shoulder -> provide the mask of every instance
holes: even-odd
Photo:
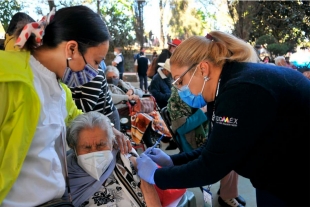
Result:
[[[1,67],[0,76],[0,80],[3,78],[7,79],[7,77],[11,77],[9,76],[14,77],[14,81],[18,81],[19,80],[25,82],[33,79],[33,74],[29,63],[30,57],[30,52],[10,51],[11,52],[6,51],[0,51],[0,69]]]
[[[156,81],[160,81],[161,79],[160,75],[157,73],[153,76],[153,77],[151,82]]]

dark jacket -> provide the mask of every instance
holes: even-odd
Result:
[[[171,79],[169,78],[162,79],[161,77],[158,73],[154,75],[149,87],[149,91],[154,97],[159,107],[162,108],[166,106],[167,106],[168,99],[170,98],[171,94]]]
[[[172,53],[167,49],[163,49],[161,53],[158,57],[157,60],[157,65],[156,72],[157,74],[157,70],[160,66],[159,67],[158,63],[165,63],[166,59],[169,59],[171,57]]]
[[[185,188],[209,185],[219,181],[228,173],[233,170],[245,178],[249,178],[254,187],[269,193],[285,202],[287,206],[309,206],[309,193],[310,174],[309,170],[310,156],[309,130],[310,122],[310,81],[300,73],[291,69],[264,64],[244,63],[225,63],[221,76],[218,95],[214,102],[208,102],[208,119],[212,121],[213,109],[214,113],[213,129],[209,134],[208,142],[202,147],[188,153],[177,154],[171,156],[175,167],[161,168],[155,171],[154,178],[156,185],[162,189],[171,188]],[[288,190],[290,189],[303,189],[301,190]]]
[[[140,56],[137,60],[137,69],[138,75],[142,76],[146,76],[146,75],[148,68],[149,64],[147,63],[149,63],[149,59],[148,58],[144,56]]]

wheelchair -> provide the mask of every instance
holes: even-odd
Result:
[[[133,126],[132,128],[133,116],[134,116],[139,113],[142,113],[147,114],[143,111],[135,111],[134,109],[136,104],[140,104],[134,101],[130,100],[131,101],[124,101],[119,104],[115,105],[119,113],[120,119],[120,130],[125,136],[129,138],[133,147],[137,150],[137,149],[141,149],[143,151],[147,150],[145,149],[154,145],[161,135],[161,134],[155,131],[152,127],[152,123],[149,123],[143,134],[142,139],[141,137],[140,143],[135,139],[134,139],[132,134]],[[142,98],[145,99],[149,98],[150,99],[154,101],[154,110],[158,112],[159,112],[159,109],[157,104],[155,100],[151,95],[145,94],[144,94]],[[156,145],[157,149],[161,147],[161,144],[160,143]],[[134,129],[138,131],[140,130],[138,129]]]

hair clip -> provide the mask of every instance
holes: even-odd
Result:
[[[212,35],[208,34],[205,36],[205,37],[210,40],[213,41],[214,41],[214,37]]]

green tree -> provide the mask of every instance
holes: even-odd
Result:
[[[250,36],[250,32],[252,29],[252,24],[260,9],[260,4],[257,3],[259,2],[251,1],[235,1],[227,0],[228,8],[229,9],[229,13],[233,21],[234,26],[234,30],[232,32],[234,35],[246,41],[248,41]]]
[[[12,17],[16,12],[20,11],[23,7],[23,5],[16,0],[3,0],[1,1],[0,2],[0,20],[3,25],[3,26],[5,30],[6,31],[8,27],[10,21]]]
[[[286,44],[282,44],[274,43],[273,44],[269,44],[267,47],[267,49],[270,53],[271,51],[271,54],[276,55],[274,56],[284,55],[289,51],[290,47],[290,46]]]
[[[264,35],[262,36],[258,38],[257,37],[256,44],[257,45],[265,45],[263,46],[275,43],[279,42],[271,35]]]
[[[133,44],[134,40],[133,33],[134,35],[133,20],[133,16],[131,16],[131,3],[123,0],[110,0],[107,2],[105,2],[101,8],[101,12],[105,20],[111,36],[111,47],[109,47],[113,50],[115,46],[126,47]]]
[[[253,41],[258,37],[267,34],[274,36],[280,43],[285,43],[294,44],[302,42],[305,38],[309,39],[310,29],[310,1],[303,1],[298,0],[294,1],[262,1],[256,2],[260,5],[258,11],[257,15],[253,21],[253,25],[250,36]]]
[[[170,7],[171,5],[172,16],[170,20],[169,26],[170,28],[171,34],[182,39],[185,39],[193,35],[201,35],[205,27],[205,25],[203,25],[203,17],[201,12],[197,12],[199,11],[191,5],[188,0],[178,1],[180,0],[171,0]]]

